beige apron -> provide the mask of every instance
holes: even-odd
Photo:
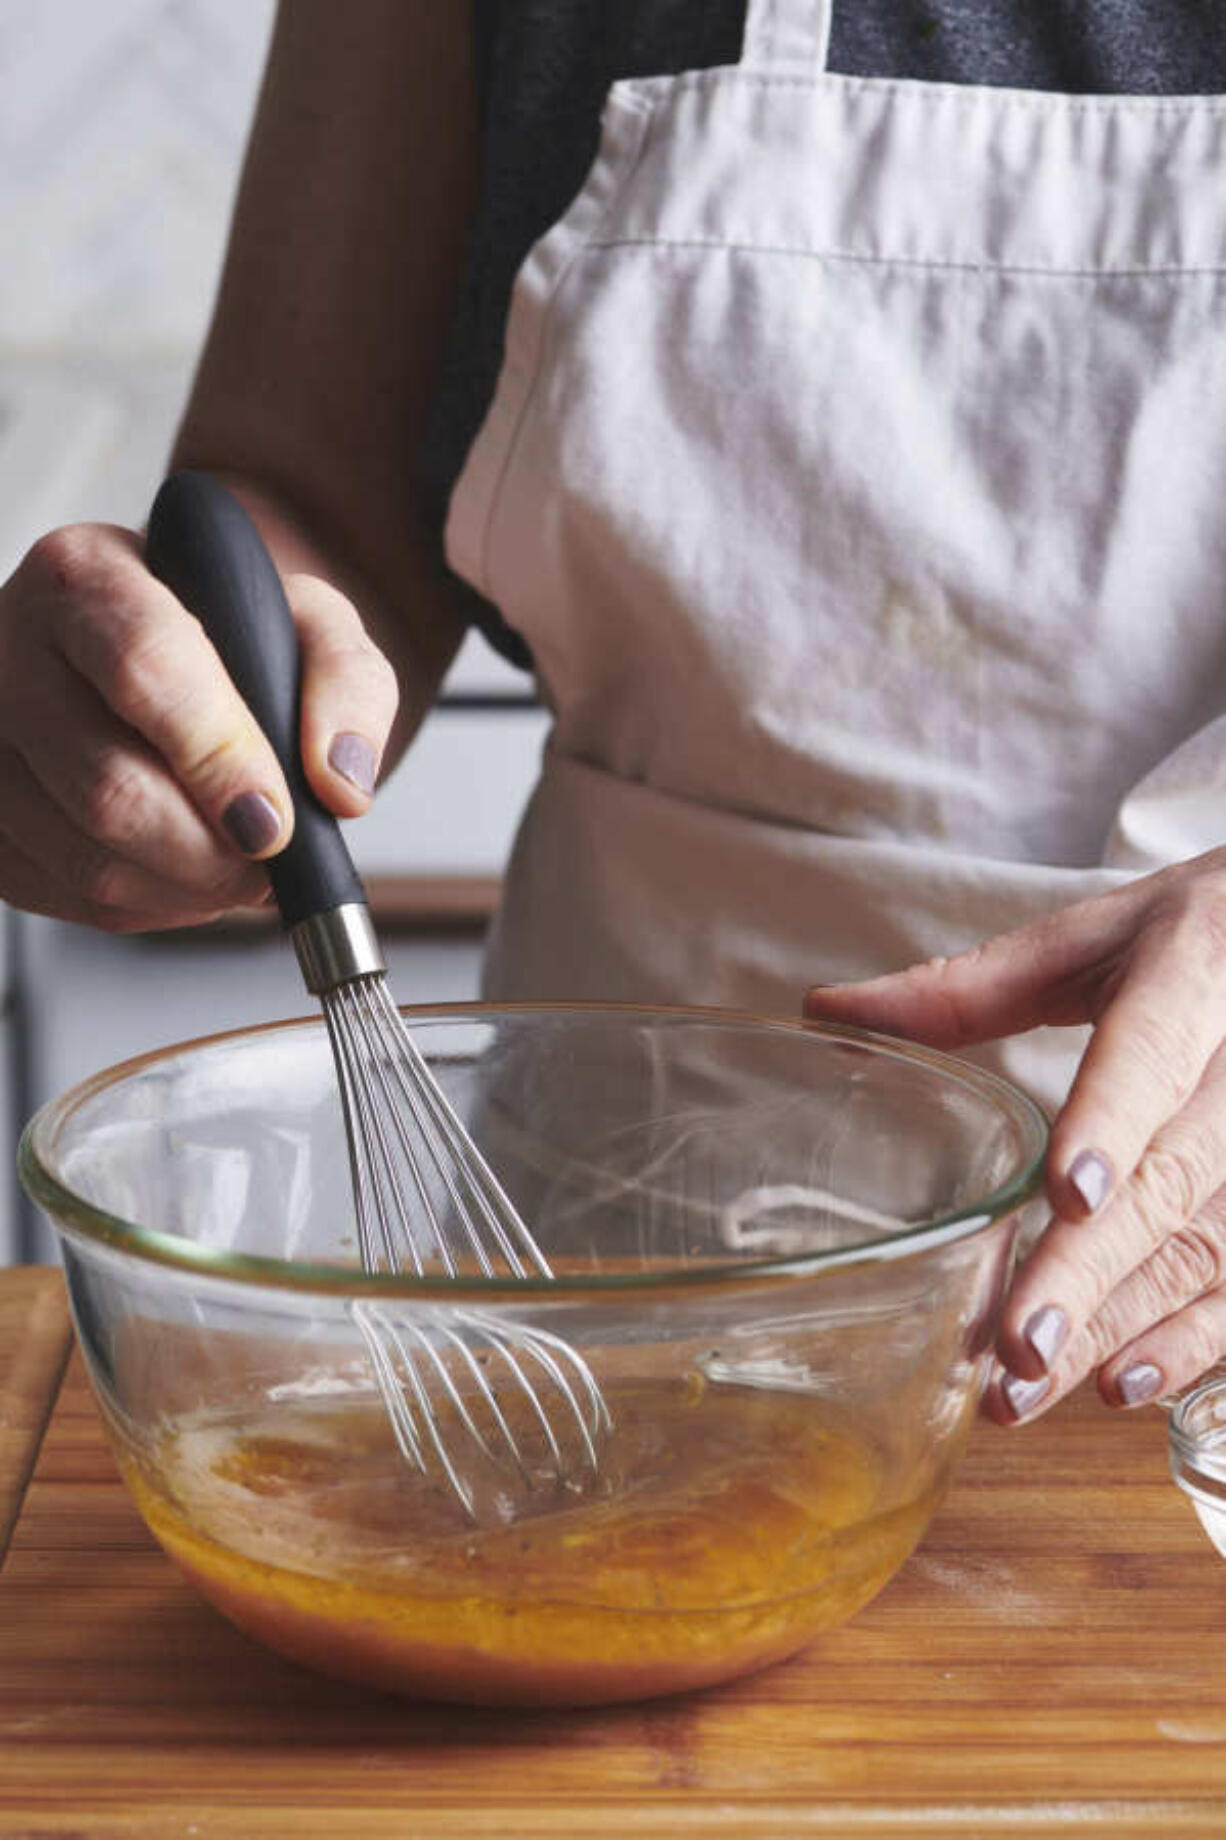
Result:
[[[1226,104],[1216,98],[1092,98],[835,76],[823,70],[830,8],[816,0],[752,0],[740,66],[613,85],[592,174],[565,217],[529,253],[516,284],[501,383],[452,499],[449,558],[528,639],[555,722],[541,777],[518,837],[486,972],[491,995],[617,998],[726,1004],[794,1015],[808,983],[858,978],[963,946],[1223,840],[1226,812]],[[1055,1102],[1075,1065],[1080,1032],[1047,1031],[976,1054]]]

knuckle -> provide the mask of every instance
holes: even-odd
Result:
[[[1158,1330],[1158,1334],[1129,1350],[1129,1364],[1139,1359],[1154,1359],[1164,1373],[1168,1391],[1187,1386],[1221,1360],[1226,1350],[1226,1327],[1219,1312],[1207,1310],[1194,1305],[1180,1312],[1171,1311],[1164,1322],[1145,1325]]]
[[[90,836],[79,835],[62,851],[58,866],[61,879],[76,898],[92,908],[105,911],[122,906],[127,896],[126,884],[129,878],[125,865],[114,852]]]
[[[1186,1364],[1187,1376],[1192,1377],[1201,1374],[1221,1360],[1226,1348],[1226,1338],[1219,1320],[1193,1315],[1185,1325],[1181,1325],[1179,1354],[1181,1365]]]
[[[199,799],[225,807],[230,795],[268,778],[266,773],[252,772],[249,754],[238,736],[229,733],[219,734],[211,730],[185,730],[175,756],[177,773]]]
[[[43,534],[26,553],[25,566],[68,599],[88,598],[97,588],[102,577],[107,571],[104,559],[105,548],[96,529],[88,525],[68,525]]]
[[[149,801],[144,772],[140,764],[118,750],[106,750],[97,759],[85,786],[82,801],[82,818],[87,835],[97,842],[116,848],[126,846],[142,833],[147,818]]]
[[[123,591],[80,603],[62,623],[63,644],[67,660],[91,682],[111,709],[138,728],[163,720],[200,692],[205,680],[192,655],[193,633],[202,637],[198,622],[175,619],[159,601],[132,589],[129,582]]]
[[[1084,1326],[1066,1359],[1075,1372],[1085,1373],[1103,1363],[1135,1333],[1135,1325],[1131,1325],[1124,1311],[1114,1298],[1108,1298]]]
[[[1161,1014],[1153,1011],[1135,1018],[1129,1031],[1127,1051],[1138,1073],[1137,1090],[1155,1091],[1166,1100],[1171,1111],[1183,1105],[1193,1090],[1203,1057],[1195,1021],[1173,1008]]]
[[[72,880],[77,892],[95,908],[103,911],[121,909],[125,904],[127,878],[124,866],[113,854],[102,851],[88,851],[82,853],[74,867]]]
[[[1190,1145],[1172,1146],[1154,1145],[1145,1153],[1137,1167],[1132,1182],[1134,1204],[1145,1219],[1157,1226],[1167,1223],[1188,1221],[1201,1204],[1208,1186],[1208,1171],[1202,1167],[1201,1160]]]
[[[1158,1285],[1170,1300],[1182,1301],[1217,1288],[1226,1276],[1226,1268],[1219,1230],[1204,1222],[1191,1222],[1171,1235],[1154,1258]]]
[[[1095,1363],[1104,1360],[1140,1334],[1221,1285],[1226,1277],[1222,1230],[1209,1223],[1195,1223],[1176,1232],[1105,1299],[1084,1330],[1085,1342]]]
[[[1174,1308],[1200,1292],[1195,1284],[1189,1288],[1181,1277],[1185,1268],[1177,1255],[1169,1259],[1154,1257],[1132,1274],[1120,1290],[1104,1303],[1099,1315],[1104,1341],[1103,1353],[1108,1354],[1146,1327],[1164,1319]]]
[[[1185,909],[1188,923],[1208,949],[1211,959],[1219,965],[1226,956],[1226,877],[1218,871],[1200,875],[1188,883],[1185,892]]]
[[[395,709],[399,701],[399,681],[394,666],[370,634],[356,607],[347,597],[317,577],[291,575],[285,583],[295,613],[308,670],[308,679],[372,699],[377,707]]]
[[[1105,1299],[1087,1324],[1079,1341],[1084,1350],[1086,1369],[1101,1364],[1148,1327],[1164,1319],[1182,1298],[1178,1297],[1173,1286],[1156,1267],[1146,1266],[1135,1272]]]
[[[185,698],[184,690],[175,691],[172,663],[164,636],[148,631],[146,621],[114,623],[102,649],[99,685],[105,698],[115,710],[138,727],[143,727],[153,713],[161,721],[173,721]]]
[[[158,685],[143,722],[144,731],[169,763],[175,778],[199,800],[227,802],[229,797],[254,782],[272,784],[277,770],[271,744],[264,738],[255,721],[222,676],[194,674],[155,662],[151,664]]]
[[[328,664],[337,681],[350,691],[373,703],[380,708],[387,707],[394,711],[399,701],[399,683],[394,669],[385,655],[364,632],[358,632],[345,642],[333,647],[328,654]]]

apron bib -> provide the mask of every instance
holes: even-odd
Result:
[[[485,973],[490,996],[706,1003],[795,1015],[807,984],[865,977],[964,946],[1222,841],[1226,774],[1226,108],[1218,98],[1081,97],[841,76],[824,71],[830,5],[811,0],[751,0],[740,66],[614,84],[592,173],[566,216],[530,251],[515,285],[500,386],[451,500],[448,558],[529,641],[554,727],[513,854]],[[1084,1045],[1082,1031],[1044,1031],[971,1054],[1057,1104]]]

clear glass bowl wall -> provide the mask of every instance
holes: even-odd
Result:
[[[167,1490],[166,1453],[178,1425],[250,1419],[271,1439],[338,1383],[372,1392],[352,1305],[363,1298],[419,1338],[469,1337],[473,1309],[564,1337],[614,1401],[628,1385],[649,1401],[747,1402],[755,1447],[807,1414],[872,1457],[874,1522],[913,1510],[905,1550],[923,1530],[966,1438],[986,1369],[1015,1234],[1037,1194],[1046,1135],[1038,1110],[1005,1083],[936,1055],[851,1034],[691,1012],[471,1007],[409,1016],[419,1046],[559,1275],[553,1285],[363,1277],[358,1267],[346,1145],[326,1031],[315,1021],[254,1030],[159,1053],[91,1081],[40,1113],[22,1144],[23,1179],[59,1226],[79,1341],[127,1476]],[[722,1677],[715,1648],[695,1674],[661,1675],[666,1687]],[[344,1549],[302,1558],[306,1571],[345,1575]],[[726,1484],[702,1472],[701,1439],[687,1453],[698,1491]],[[585,1573],[584,1600],[600,1603],[601,1552]],[[628,1589],[621,1561],[608,1571],[609,1610]],[[758,1652],[732,1642],[726,1672],[748,1665]],[[727,1437],[714,1440],[711,1464],[731,1462]],[[489,1696],[516,1697],[515,1669]],[[537,1697],[584,1697],[556,1681]],[[739,1604],[748,1589],[743,1576],[727,1588]],[[411,1512],[402,1525],[406,1549],[416,1538]],[[837,1614],[857,1607],[850,1585]]]

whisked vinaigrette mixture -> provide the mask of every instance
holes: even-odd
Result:
[[[732,1677],[790,1653],[870,1599],[912,1549],[930,1516],[937,1487],[928,1478],[904,1504],[881,1508],[878,1464],[868,1446],[826,1416],[811,1396],[701,1380],[629,1380],[607,1390],[615,1425],[593,1494],[520,1500],[513,1518],[473,1527],[450,1493],[405,1466],[378,1402],[324,1398],[259,1416],[201,1412],[177,1419],[148,1456],[120,1451],[127,1480],[154,1534],[193,1582],[231,1620],[284,1654],[326,1672],[417,1696],[480,1703],[585,1704],[675,1692]]]

